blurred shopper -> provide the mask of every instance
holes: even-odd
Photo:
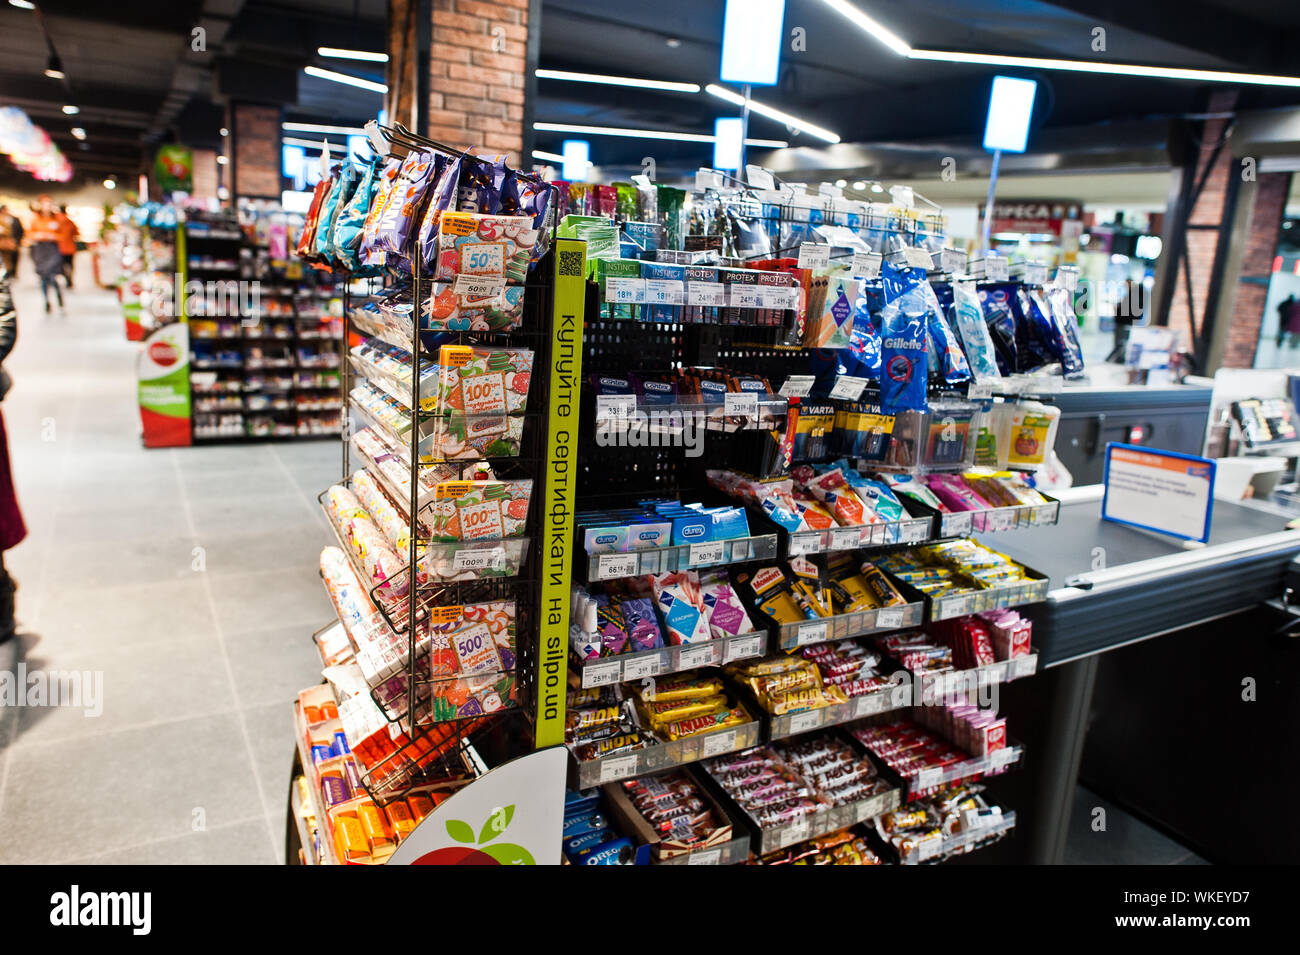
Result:
[[[60,253],[63,258],[63,273],[68,289],[72,289],[75,256],[79,234],[77,227],[67,213],[67,205],[58,207],[55,216],[58,226],[58,241]]]
[[[26,529],[17,501],[10,465],[7,438],[2,414],[0,414],[0,644],[14,636],[15,626],[15,585],[4,566],[3,552],[15,546],[26,537]],[[0,403],[11,387],[11,379],[2,365],[16,343],[16,313],[13,302],[8,274],[0,268]]]
[[[50,291],[53,288],[61,313],[63,309],[63,300],[58,278],[63,272],[63,256],[60,250],[60,240],[61,230],[54,206],[48,195],[42,195],[33,209],[34,215],[28,234],[33,263],[40,281],[47,315],[51,312]]]
[[[6,205],[0,204],[0,264],[8,274],[11,282],[16,279],[19,253],[24,235],[24,229],[20,220],[10,212]]]

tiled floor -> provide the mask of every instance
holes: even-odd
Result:
[[[1064,862],[1073,865],[1207,865],[1207,861],[1145,823],[1080,785],[1076,792],[1068,833]],[[1097,813],[1099,809],[1104,811],[1104,816]]]
[[[115,297],[90,286],[89,261],[78,262],[80,287],[67,296],[66,315],[44,315],[27,261],[18,285],[19,343],[5,366],[16,384],[1,405],[28,539],[4,557],[18,585],[19,640],[0,647],[0,670],[81,671],[102,675],[102,714],[66,707],[0,709],[0,862],[277,863],[283,861],[284,815],[293,745],[289,704],[297,690],[319,681],[320,664],[309,638],[332,614],[316,571],[319,549],[331,538],[314,496],[340,473],[339,443],[320,441],[146,451],[140,445],[134,371],[137,346],[126,341]]]

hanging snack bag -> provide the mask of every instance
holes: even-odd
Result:
[[[350,161],[345,160],[338,169],[336,186],[323,206],[316,233],[315,246],[316,256],[327,265],[333,261],[331,242],[335,225],[341,211],[350,200],[356,185],[356,169]]]
[[[981,289],[978,294],[986,325],[993,343],[998,367],[1002,375],[1007,376],[1016,373],[1019,366],[1016,335],[1016,321],[1011,300],[1011,286],[999,285]]]
[[[939,377],[947,384],[955,384],[971,380],[971,371],[956,337],[943,314],[936,296],[928,281],[922,281],[919,286],[926,302],[927,310],[927,328],[929,340],[937,357],[937,361]]]
[[[432,151],[411,152],[403,162],[390,200],[377,225],[374,249],[404,257],[414,224],[422,210],[428,189],[447,157]]]
[[[887,262],[882,264],[882,276],[886,278],[886,304],[880,313],[882,350],[881,403],[884,413],[891,415],[904,411],[926,411],[927,331],[926,325],[927,309],[923,293],[915,282],[909,282]]]
[[[442,214],[455,206],[461,163],[460,158],[448,158],[438,171],[437,179],[431,188],[430,197],[422,220],[418,237],[418,249],[426,268],[436,269],[438,230]]]
[[[953,322],[960,336],[972,374],[976,381],[987,381],[1001,377],[998,368],[996,351],[986,322],[980,307],[978,294],[973,284],[968,282],[956,282],[952,284],[953,297],[952,314]]]

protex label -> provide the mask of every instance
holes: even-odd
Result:
[[[494,500],[461,508],[460,513],[460,521],[463,538],[467,540],[480,539],[497,539],[505,536],[500,501]]]
[[[503,412],[507,410],[506,400],[505,373],[495,372],[463,379],[461,383],[465,412],[469,414]]]

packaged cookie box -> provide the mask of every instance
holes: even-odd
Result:
[[[533,216],[509,216],[462,212],[444,212],[439,222],[437,263],[434,279],[440,282],[452,281],[459,275],[501,278],[512,284],[522,284],[526,278],[528,266],[538,240],[538,230],[533,229]]]
[[[520,285],[507,285],[497,288],[490,294],[483,296],[457,290],[454,283],[435,283],[431,296],[422,307],[421,329],[428,331],[473,331],[499,333],[509,332],[519,327],[523,313],[524,287]]]
[[[444,482],[435,487],[434,500],[428,510],[432,539],[436,541],[486,540],[520,536],[524,534],[533,484],[531,479],[511,481],[493,480]]]
[[[465,345],[445,345],[440,349],[438,363],[441,371],[438,389],[438,411],[444,414],[523,414],[527,404],[534,354],[531,349],[489,347]]]

